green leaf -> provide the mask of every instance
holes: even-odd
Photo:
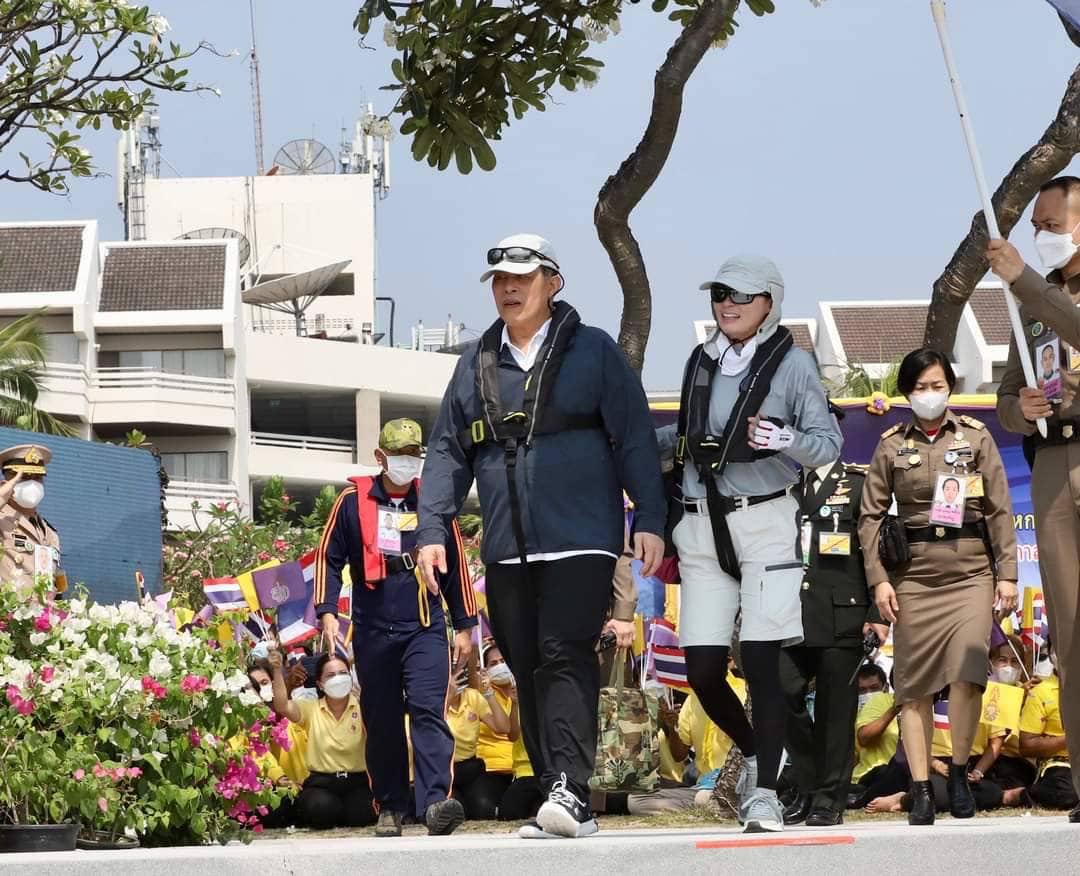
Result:
[[[473,145],[472,150],[475,156],[477,165],[484,171],[488,172],[493,171],[496,165],[496,156],[489,143],[485,139],[478,145]]]
[[[455,147],[454,153],[458,170],[463,175],[468,175],[471,171],[473,166],[472,155],[469,145],[463,141],[459,141]]]

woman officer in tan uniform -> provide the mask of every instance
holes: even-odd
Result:
[[[895,687],[897,703],[902,704],[901,731],[913,782],[910,824],[934,823],[933,793],[928,780],[934,695],[948,686],[953,751],[948,784],[952,815],[962,818],[975,816],[975,805],[967,779],[967,762],[981,712],[981,695],[987,681],[989,636],[995,599],[1003,612],[1013,611],[1017,602],[1017,563],[1012,511],[1006,475],[995,441],[982,423],[968,416],[955,416],[946,406],[957,379],[946,356],[926,348],[906,355],[899,369],[898,387],[912,405],[912,422],[894,426],[882,435],[865,480],[859,529],[868,581],[874,588],[874,598],[883,618],[894,624]],[[894,497],[910,548],[911,559],[888,573],[879,558],[879,535]],[[963,514],[943,497],[944,482],[955,478],[962,483]]]

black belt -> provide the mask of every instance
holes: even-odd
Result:
[[[400,556],[388,556],[385,560],[387,576],[404,572],[412,572],[416,567],[415,559],[416,561],[417,551],[416,550],[405,553]]]
[[[719,496],[720,512],[727,514],[789,495],[786,488],[773,493],[759,496],[737,497]],[[681,500],[686,510],[692,513],[703,514],[708,514],[709,510],[705,499],[689,499],[685,498]]]
[[[366,780],[367,776],[367,772],[349,772],[345,771],[333,772],[328,772],[310,771],[309,777],[323,778],[323,777],[343,780],[352,779],[360,779],[362,778]]]
[[[1061,419],[1051,422],[1047,422],[1048,437],[1044,438],[1037,432],[1032,436],[1035,442],[1036,450],[1041,447],[1062,445],[1080,440],[1080,418],[1073,418],[1069,419]]]
[[[924,527],[906,528],[908,543],[950,541],[965,538],[973,538],[984,539],[986,531],[983,523],[977,522],[975,523],[966,523],[957,528],[953,527],[931,525]]]

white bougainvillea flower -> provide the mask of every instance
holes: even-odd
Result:
[[[155,649],[151,656],[148,670],[150,675],[156,679],[168,678],[172,673],[172,665],[168,658],[158,650]]]

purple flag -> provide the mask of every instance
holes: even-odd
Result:
[[[308,587],[299,562],[295,561],[252,572],[252,578],[260,607],[267,609],[275,609],[286,603],[304,600],[308,595]]]

